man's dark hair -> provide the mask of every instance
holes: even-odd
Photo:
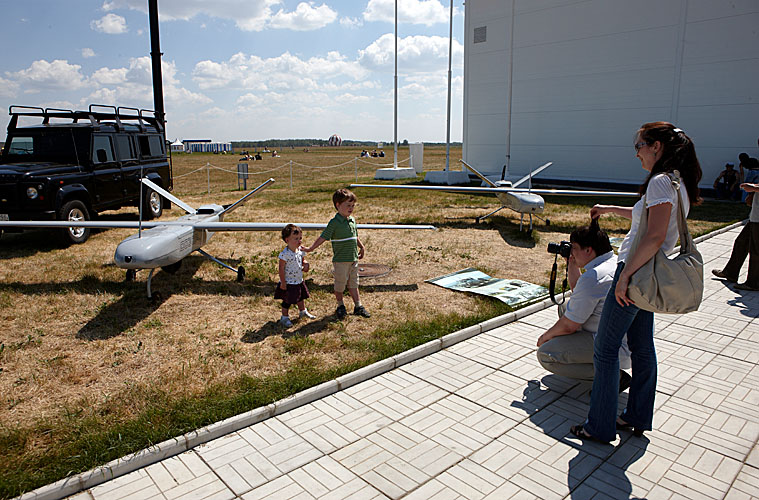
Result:
[[[337,209],[337,205],[346,201],[356,201],[357,198],[353,192],[345,188],[342,188],[335,191],[332,198],[333,204]]]
[[[598,257],[603,254],[613,250],[608,236],[599,226],[597,219],[593,219],[590,225],[579,227],[570,234],[570,242],[575,243],[582,248],[592,247]]]
[[[750,158],[748,154],[744,152],[743,152],[738,155],[739,160],[743,163],[747,161]]]

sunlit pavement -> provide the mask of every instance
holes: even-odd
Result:
[[[759,498],[759,292],[741,292],[713,277],[710,270],[723,268],[741,226],[698,243],[705,262],[705,298],[698,312],[680,316],[656,315],[656,339],[659,367],[654,430],[639,438],[624,431],[611,446],[581,442],[569,434],[570,425],[582,422],[587,414],[590,385],[547,374],[535,360],[536,339],[556,318],[555,306],[489,331],[348,388],[76,494],[74,499],[218,499],[403,498],[407,499],[604,498]],[[620,409],[626,404],[626,392],[620,399]]]

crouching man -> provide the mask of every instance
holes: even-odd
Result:
[[[559,306],[559,320],[539,337],[537,343],[538,347],[537,356],[541,365],[550,372],[573,379],[592,381],[594,376],[593,354],[594,338],[597,331],[604,303],[612,283],[617,264],[617,257],[614,253],[607,234],[598,227],[597,219],[588,226],[584,226],[573,231],[570,236],[571,252],[567,262],[568,270],[568,279],[572,294],[567,302]],[[620,368],[629,369],[631,365],[629,348],[625,336],[620,349]],[[626,371],[620,369],[620,393],[629,387],[631,377]]]

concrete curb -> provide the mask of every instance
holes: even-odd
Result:
[[[436,339],[384,360],[380,361],[280,400],[272,404],[243,413],[141,450],[131,455],[117,459],[102,466],[58,481],[21,495],[16,500],[57,500],[93,487],[170,457],[175,456],[217,438],[231,433],[325,397],[466,340],[477,335],[505,325],[552,306],[551,299],[545,299],[523,308],[483,322]],[[742,225],[747,221],[741,221],[693,240],[698,243]]]

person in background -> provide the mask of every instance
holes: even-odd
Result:
[[[744,152],[738,155],[739,160],[740,183],[755,183],[759,182],[759,161],[755,158],[751,157],[746,153]],[[741,201],[745,201],[748,194],[746,191],[742,191]]]
[[[739,186],[752,196],[751,211],[749,217],[749,221],[743,228],[734,242],[733,249],[729,261],[722,270],[713,269],[712,272],[716,277],[724,279],[729,282],[736,283],[742,266],[748,255],[749,260],[748,275],[746,281],[735,285],[735,289],[742,290],[755,291],[759,290],[759,197],[756,193],[759,189],[759,184],[751,183],[744,183]]]
[[[740,188],[739,190],[740,181],[738,173],[734,168],[734,164],[730,163],[726,163],[725,168],[714,181],[713,186],[717,193],[717,199],[723,199],[738,200],[740,197]]]

